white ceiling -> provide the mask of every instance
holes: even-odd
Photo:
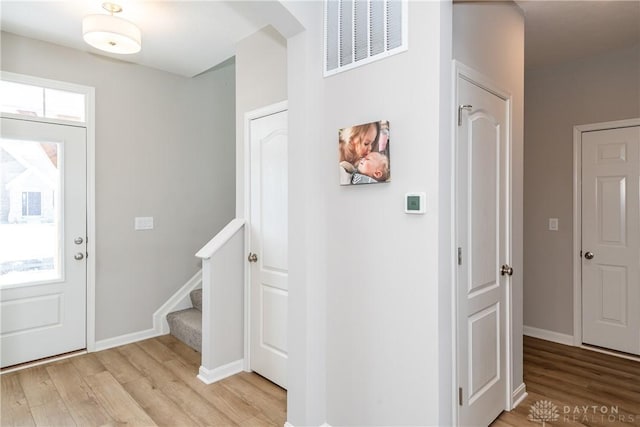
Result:
[[[525,13],[525,66],[530,67],[545,65],[585,57],[614,49],[632,46],[640,44],[640,0],[614,1],[575,1],[516,0]]]
[[[190,77],[205,71],[233,56],[237,42],[245,38],[270,23],[286,37],[300,30],[299,24],[278,1],[252,1],[248,2],[228,1],[164,1],[110,0],[124,7],[119,16],[135,23],[142,31],[142,51],[132,55],[118,55],[104,53],[85,44],[82,38],[82,19],[86,14],[107,13],[101,8],[102,0],[38,1],[21,1],[1,0],[1,14],[0,27],[5,31],[86,51],[105,55]]]
[[[237,42],[268,24],[273,24],[286,38],[301,30],[300,25],[279,1],[220,1],[114,0],[124,8],[120,16],[135,23],[142,29],[144,47],[140,53],[132,55],[105,55],[190,77],[207,70],[233,56]],[[516,0],[526,15],[526,66],[538,66],[595,54],[608,50],[640,43],[640,0],[616,1],[575,1]],[[86,51],[103,54],[83,42],[81,32],[83,16],[93,13],[103,13],[100,0],[34,1],[0,0],[1,12],[0,27],[5,31]]]

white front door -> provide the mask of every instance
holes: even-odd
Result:
[[[508,229],[510,210],[508,202],[509,180],[508,173],[509,125],[507,101],[458,76],[458,102],[461,106],[457,138],[456,169],[457,190],[456,203],[456,231],[458,251],[457,286],[457,352],[458,356],[457,367],[459,392],[458,421],[461,426],[488,426],[507,406],[506,352],[506,289],[509,274],[501,275],[501,266],[508,263],[510,248]]]
[[[582,296],[583,342],[588,344],[640,355],[640,174],[640,126],[586,132],[582,134]]]
[[[251,283],[250,368],[284,388],[287,386],[287,360],[288,356],[287,335],[288,289],[288,217],[287,110],[250,120],[250,251],[256,256],[250,271]]]
[[[1,365],[4,367],[86,348],[86,134],[85,128],[6,118],[2,118],[0,145],[0,257]]]

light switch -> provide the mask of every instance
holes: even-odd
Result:
[[[549,218],[548,225],[548,229],[551,231],[558,231],[558,218]]]
[[[154,218],[152,217],[135,217],[134,228],[136,230],[152,230],[154,227]]]

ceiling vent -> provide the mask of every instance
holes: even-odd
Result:
[[[325,77],[363,65],[407,50],[407,0],[325,0],[325,18],[324,22],[325,40],[324,75]]]

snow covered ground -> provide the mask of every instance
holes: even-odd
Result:
[[[59,276],[54,266],[58,263],[58,229],[55,223],[24,223],[22,224],[0,224],[0,285],[5,285],[35,281],[50,280]]]

